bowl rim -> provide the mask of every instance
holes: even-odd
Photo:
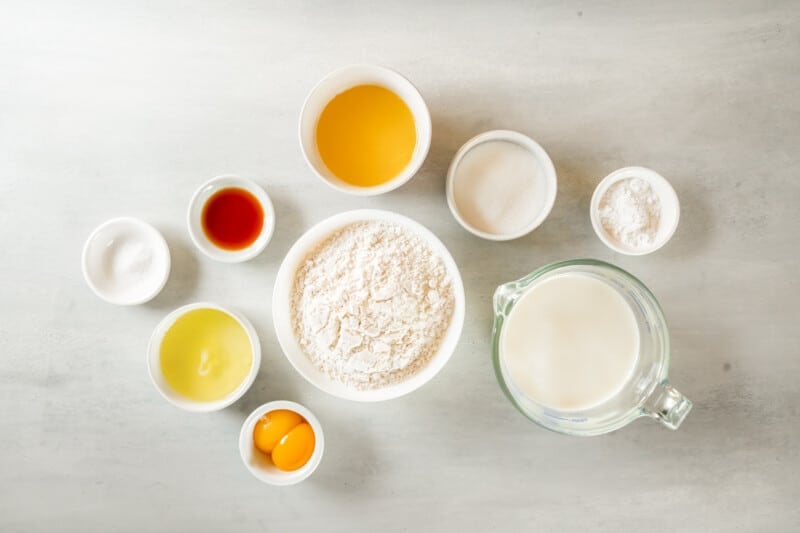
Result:
[[[261,346],[256,330],[245,316],[228,308],[209,302],[195,302],[176,308],[159,321],[152,333],[148,344],[146,364],[150,381],[161,396],[172,405],[189,412],[212,412],[221,410],[237,401],[247,392],[254,382],[260,369],[261,361]],[[245,330],[251,345],[251,367],[249,373],[236,389],[222,399],[213,401],[197,401],[184,398],[177,399],[166,392],[156,377],[156,373],[161,374],[160,368],[153,367],[160,361],[160,348],[166,333],[176,320],[189,312],[198,309],[214,309],[222,312],[230,316]]]
[[[204,255],[214,260],[225,263],[240,263],[254,258],[264,250],[271,240],[274,233],[276,222],[275,210],[270,197],[264,189],[252,180],[233,174],[223,174],[211,178],[198,187],[193,194],[190,200],[187,211],[187,226],[190,238],[195,247],[201,251]],[[210,197],[217,192],[228,188],[238,188],[243,189],[252,194],[262,207],[264,218],[262,229],[255,241],[247,247],[239,250],[225,250],[212,243],[204,234],[202,227],[202,218],[203,208]]]
[[[305,406],[295,402],[286,400],[278,400],[262,404],[251,412],[242,424],[239,437],[239,448],[240,456],[245,466],[250,473],[259,480],[265,483],[278,486],[286,486],[298,483],[308,478],[317,468],[321,462],[324,453],[325,441],[322,426],[316,416]],[[253,430],[257,421],[265,414],[280,409],[285,409],[293,411],[301,415],[311,426],[315,436],[315,447],[311,457],[306,464],[297,470],[290,472],[283,472],[279,475],[270,473],[253,465],[248,461],[247,454],[257,452],[253,442]]]
[[[453,158],[448,168],[446,180],[446,195],[448,207],[454,217],[462,227],[474,235],[492,241],[506,241],[523,237],[539,227],[549,216],[556,201],[558,185],[557,174],[552,160],[543,147],[530,137],[517,131],[501,129],[484,132],[472,137],[462,145]],[[472,149],[481,144],[489,141],[504,141],[514,143],[530,151],[534,157],[544,170],[544,178],[547,188],[547,196],[541,210],[528,225],[516,232],[508,234],[493,234],[478,229],[462,216],[455,199],[455,181],[458,167],[463,159]]]
[[[677,194],[669,181],[657,172],[646,167],[636,166],[628,166],[616,170],[604,177],[595,188],[590,201],[590,218],[593,229],[598,238],[611,250],[624,255],[633,256],[643,256],[657,251],[669,242],[676,231],[680,220],[680,203]],[[661,190],[666,191],[666,196],[658,195],[661,202],[665,200],[674,207],[675,219],[671,227],[651,247],[638,250],[634,249],[616,241],[605,231],[600,220],[599,206],[603,196],[611,186],[619,181],[634,177],[640,178],[651,183],[658,183]]]
[[[400,187],[412,179],[421,168],[429,153],[432,137],[432,123],[428,106],[418,88],[407,78],[396,70],[383,66],[364,63],[354,63],[337,68],[324,76],[314,85],[305,98],[300,111],[298,122],[298,138],[303,158],[307,165],[318,178],[335,190],[356,196],[375,196],[389,192]],[[364,187],[348,184],[340,180],[334,181],[322,173],[312,161],[310,151],[316,149],[307,145],[304,140],[303,125],[308,113],[310,113],[309,104],[312,98],[325,84],[333,79],[352,73],[354,71],[360,71],[371,72],[385,78],[390,78],[400,85],[405,85],[418,101],[413,105],[400,95],[398,95],[410,108],[414,117],[417,135],[417,143],[422,143],[416,161],[414,156],[400,173],[389,181],[376,186]],[[425,132],[425,137],[419,138],[419,131]],[[420,117],[414,113],[414,109],[418,109]],[[417,118],[422,119],[422,124],[418,123]],[[328,102],[337,95],[329,97]],[[351,88],[361,84],[357,82]],[[318,120],[318,115],[315,119],[315,125]]]
[[[143,304],[155,298],[163,289],[168,281],[171,270],[171,255],[168,244],[163,236],[155,227],[141,219],[129,216],[121,216],[108,219],[92,230],[84,244],[81,255],[81,267],[84,280],[95,295],[104,301],[115,305],[128,306]],[[109,293],[102,290],[96,283],[88,264],[88,257],[95,238],[102,232],[113,226],[124,226],[137,227],[143,230],[156,251],[164,256],[165,260],[159,283],[149,292],[143,293],[136,298],[127,299],[116,297]]]
[[[436,376],[451,358],[457,347],[463,328],[465,318],[466,300],[463,282],[457,264],[444,244],[426,227],[410,218],[391,211],[375,209],[358,209],[340,213],[322,220],[311,227],[296,241],[287,253],[276,275],[273,292],[272,305],[273,324],[278,342],[284,355],[295,370],[307,381],[320,390],[338,398],[362,402],[373,402],[389,400],[406,395],[421,387]],[[405,381],[376,389],[358,390],[334,381],[313,366],[297,342],[291,320],[291,289],[294,285],[294,276],[299,264],[313,247],[342,227],[362,221],[384,221],[400,224],[424,240],[442,259],[450,275],[454,296],[454,308],[450,323],[437,351],[422,370]]]

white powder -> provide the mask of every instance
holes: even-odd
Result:
[[[308,255],[296,273],[291,314],[296,337],[312,363],[332,378],[357,389],[372,389],[406,380],[424,367],[438,348],[452,318],[455,294],[444,262],[422,239],[400,225],[383,222],[361,222],[349,225],[330,236]]]
[[[517,234],[529,226],[545,206],[546,196],[545,174],[534,154],[526,148],[510,141],[488,141],[477,145],[466,153],[458,165],[453,182],[453,194],[457,210],[468,224],[481,232],[500,236]]]
[[[139,242],[128,242],[124,240],[118,243],[114,242],[114,247],[115,253],[111,254],[110,261],[111,265],[110,269],[114,277],[127,279],[129,282],[146,276],[151,267],[152,259],[152,252],[145,243]]]
[[[152,284],[154,276],[158,276],[152,247],[148,243],[131,236],[122,235],[111,241],[104,251],[103,274],[105,278],[105,286],[114,291],[141,290],[141,286]]]
[[[623,244],[638,250],[646,249],[653,245],[659,228],[661,207],[659,198],[647,181],[639,178],[628,178],[615,183],[604,193],[599,206],[599,213],[602,226],[613,238]]]

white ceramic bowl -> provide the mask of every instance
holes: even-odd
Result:
[[[453,215],[462,227],[477,236],[486,239],[496,241],[506,241],[521,237],[529,233],[542,224],[552,210],[557,194],[557,180],[555,168],[549,156],[541,146],[529,137],[518,132],[507,130],[493,130],[477,135],[465,143],[455,155],[448,170],[446,184],[446,194],[448,205]],[[535,187],[541,198],[536,204],[531,206],[531,215],[530,222],[524,227],[514,233],[490,233],[477,228],[471,221],[466,218],[460,209],[455,194],[456,183],[459,178],[459,166],[464,158],[473,148],[486,142],[501,141],[513,143],[529,151],[539,167],[539,173],[533,177],[536,181]]]
[[[253,383],[259,371],[261,360],[261,354],[260,343],[256,332],[251,323],[242,315],[220,306],[212,303],[193,303],[181,307],[168,314],[156,327],[151,337],[148,348],[148,370],[151,381],[160,394],[170,403],[182,409],[192,412],[210,412],[220,410],[230,405],[243,396]],[[162,372],[160,364],[160,350],[163,339],[166,333],[176,320],[187,313],[197,309],[215,309],[223,312],[234,318],[247,334],[252,350],[252,362],[250,371],[241,384],[226,397],[219,400],[206,402],[191,400],[175,392],[166,381]]]
[[[303,155],[309,166],[320,179],[337,190],[354,195],[369,196],[381,194],[396,189],[411,179],[423,164],[430,147],[432,131],[429,111],[420,93],[407,78],[388,68],[371,65],[351,65],[336,70],[327,75],[311,90],[302,107],[299,124],[299,138]],[[316,145],[316,129],[319,117],[326,106],[336,95],[352,87],[365,84],[381,86],[390,90],[399,96],[408,106],[413,115],[416,128],[416,144],[410,161],[403,171],[388,182],[372,187],[361,187],[347,183],[333,174],[323,162]]]
[[[611,249],[619,253],[632,256],[646,255],[659,249],[667,243],[674,234],[678,226],[680,215],[680,206],[677,194],[667,180],[659,174],[650,169],[642,167],[626,167],[615,171],[604,178],[595,189],[590,203],[590,214],[591,222],[595,232],[602,242]],[[639,178],[648,182],[660,201],[660,217],[659,228],[652,246],[642,249],[633,248],[617,240],[604,229],[600,218],[599,209],[601,200],[608,189],[617,182],[628,178]]]
[[[208,257],[221,262],[234,263],[246,261],[255,257],[264,250],[271,239],[274,232],[276,220],[273,204],[264,189],[252,181],[238,176],[227,175],[213,178],[202,185],[194,194],[190,202],[187,215],[187,221],[190,237],[197,248]],[[202,221],[203,211],[206,204],[211,197],[218,192],[228,188],[237,188],[246,190],[260,202],[264,216],[263,227],[257,239],[248,247],[236,251],[222,249],[209,240],[203,229]]]
[[[87,284],[98,297],[110,303],[120,305],[134,305],[146,302],[155,297],[164,287],[168,279],[171,266],[171,259],[169,249],[162,235],[152,226],[138,219],[129,217],[121,217],[106,221],[93,231],[85,243],[82,254],[82,271]]]
[[[325,444],[322,427],[317,418],[305,407],[292,401],[274,401],[262,405],[253,411],[244,422],[240,433],[239,448],[241,457],[246,467],[257,479],[272,485],[283,486],[295,484],[307,478],[315,471],[322,459]],[[309,423],[313,430],[315,438],[315,446],[312,456],[305,465],[294,471],[283,471],[274,466],[270,458],[255,447],[253,440],[253,433],[255,425],[264,414],[280,409],[290,410],[298,413]]]
[[[406,217],[389,211],[365,209],[340,213],[318,223],[301,236],[288,252],[278,272],[274,286],[272,310],[274,324],[279,344],[290,363],[306,380],[321,390],[340,398],[365,402],[381,401],[400,397],[417,389],[434,377],[444,366],[453,354],[461,334],[465,313],[465,293],[458,267],[447,249],[435,235],[422,225]],[[355,389],[333,380],[314,366],[299,344],[294,333],[291,318],[291,294],[297,269],[310,250],[338,229],[353,223],[364,221],[384,221],[399,224],[422,238],[442,259],[448,271],[452,283],[455,305],[450,324],[438,350],[422,370],[405,381],[378,389],[362,390]]]

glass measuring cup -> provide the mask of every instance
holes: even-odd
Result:
[[[612,432],[643,416],[652,417],[671,429],[677,429],[692,407],[692,403],[668,383],[669,351],[669,333],[663,313],[653,294],[637,279],[622,269],[601,261],[585,259],[549,264],[522,278],[499,286],[494,293],[493,359],[498,381],[509,399],[523,414],[537,424],[554,431],[571,435],[590,436]],[[618,292],[628,304],[635,317],[639,335],[639,351],[633,371],[624,385],[615,395],[598,405],[579,411],[563,411],[542,405],[524,395],[510,376],[503,357],[501,341],[504,323],[522,295],[547,279],[568,273],[585,275],[603,282]]]

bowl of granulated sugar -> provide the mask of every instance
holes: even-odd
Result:
[[[667,243],[676,231],[680,216],[680,204],[676,193],[668,181],[655,171],[642,167],[625,167],[609,174],[597,186],[592,197],[590,207],[590,218],[595,232],[602,242],[614,251],[627,255],[637,256],[651,253],[659,249]]]
[[[455,219],[468,231],[481,238],[497,241],[505,241],[522,237],[540,226],[550,213],[557,195],[557,180],[555,168],[549,156],[539,144],[521,133],[508,130],[494,130],[480,134],[466,142],[455,155],[448,170],[446,182],[446,194],[448,205]]]
[[[277,338],[286,357],[299,374],[316,387],[339,398],[368,402],[387,400],[408,394],[431,380],[445,365],[453,354],[462,330],[465,313],[465,293],[457,265],[444,245],[431,231],[412,219],[389,211],[364,209],[341,213],[319,222],[298,239],[287,254],[277,274],[273,292],[272,313]]]

